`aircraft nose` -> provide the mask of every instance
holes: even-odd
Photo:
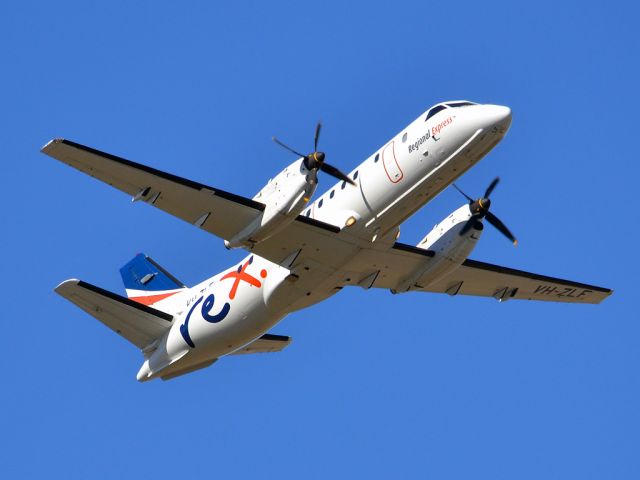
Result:
[[[509,107],[498,105],[484,105],[484,110],[483,114],[490,128],[496,127],[505,132],[509,127],[511,123],[512,113]]]

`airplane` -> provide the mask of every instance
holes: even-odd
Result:
[[[385,289],[394,293],[427,292],[488,297],[502,302],[514,299],[596,304],[608,297],[613,290],[494,265],[468,258],[481,236],[486,221],[516,245],[516,237],[491,210],[491,193],[498,183],[497,177],[479,198],[470,197],[453,183],[504,139],[513,118],[509,107],[461,100],[439,103],[429,108],[347,175],[327,162],[325,153],[317,150],[322,124],[316,126],[312,153],[300,153],[274,137],[274,141],[295,155],[297,159],[274,177],[251,199],[165,172],[61,138],[53,139],[42,148],[42,152],[131,196],[132,201],[152,205],[224,240],[226,248],[244,248],[249,254],[240,263],[189,288],[145,254],[139,254],[120,269],[127,297],[74,278],[59,284],[54,290],[140,349],[144,358],[136,380],[143,382],[157,378],[168,380],[209,366],[224,356],[281,351],[291,343],[291,337],[267,332],[289,314],[321,302],[348,286]],[[442,220],[416,246],[398,242],[400,224],[451,184],[465,197],[465,203]],[[339,181],[311,203],[322,172]]]

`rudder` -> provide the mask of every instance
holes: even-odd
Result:
[[[181,291],[187,287],[148,256],[142,253],[139,253],[119,270],[129,299],[145,305],[151,305],[175,294]]]

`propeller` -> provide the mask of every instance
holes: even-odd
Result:
[[[296,155],[303,158],[305,167],[309,170],[320,170],[332,176],[355,186],[355,182],[345,174],[337,168],[325,162],[325,153],[317,151],[322,124],[319,121],[315,128],[314,143],[314,151],[307,155],[298,152],[282,142],[275,137],[271,137],[273,141],[282,147]]]
[[[485,191],[484,196],[475,200],[460,189],[457,185],[453,185],[469,202],[470,208],[472,215],[460,232],[460,235],[464,235],[479,221],[484,218],[493,226],[506,237],[516,246],[518,242],[516,238],[499,218],[489,211],[491,204],[490,196],[493,191],[501,179],[497,176],[490,184]]]

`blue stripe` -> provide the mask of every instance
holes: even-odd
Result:
[[[144,254],[140,253],[120,269],[121,276],[126,289],[133,289],[146,291],[150,292],[183,288],[184,286],[161,267]]]

